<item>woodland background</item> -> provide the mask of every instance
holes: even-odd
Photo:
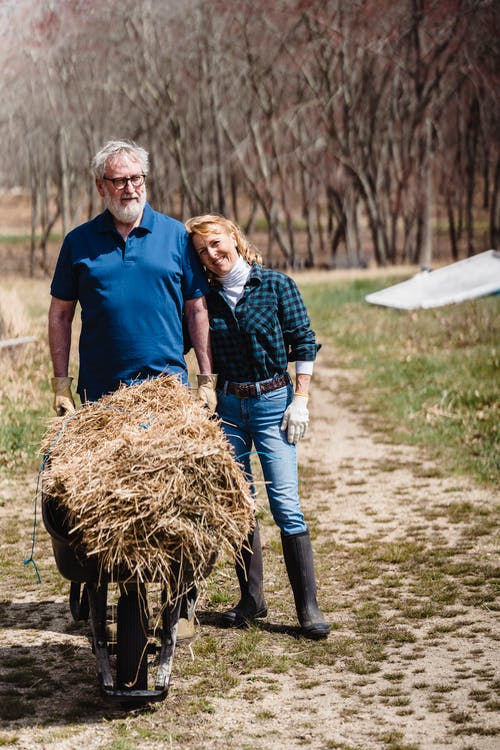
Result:
[[[268,265],[287,268],[412,264],[430,266],[442,257],[453,260],[497,246],[500,232],[500,140],[499,136],[500,6],[495,0],[109,0],[4,0],[0,4],[0,89],[2,93],[0,187],[30,196],[31,210],[23,248],[29,273],[50,272],[49,242],[101,209],[88,167],[93,154],[109,137],[132,138],[150,151],[152,166],[147,188],[152,205],[183,220],[192,214],[215,210],[235,218],[258,242]]]

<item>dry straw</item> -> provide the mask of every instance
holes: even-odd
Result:
[[[103,568],[110,574],[123,567],[142,580],[160,582],[165,587],[168,601],[173,602],[181,588],[198,585],[207,577],[219,553],[234,556],[245,541],[254,523],[254,504],[245,476],[235,461],[220,426],[173,376],[163,376],[128,387],[122,386],[114,393],[86,405],[69,418],[52,420],[42,442],[42,452],[51,456],[43,473],[44,492],[56,498],[66,512],[71,532],[89,555],[97,555]]]

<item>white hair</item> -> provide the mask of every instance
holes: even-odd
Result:
[[[108,159],[125,154],[131,155],[137,159],[141,164],[142,173],[148,175],[149,165],[149,156],[147,151],[132,141],[122,140],[110,140],[97,152],[92,161],[91,168],[93,174],[95,178],[99,179],[103,178]]]

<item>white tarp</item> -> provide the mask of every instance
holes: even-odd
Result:
[[[369,303],[402,309],[409,309],[437,307],[500,292],[500,251],[489,250],[433,271],[422,271],[406,281],[367,295],[365,299]]]

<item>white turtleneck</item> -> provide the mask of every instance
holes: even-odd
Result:
[[[227,274],[217,277],[222,285],[225,297],[233,312],[237,303],[243,294],[244,287],[250,273],[251,267],[240,255],[234,266]]]
[[[219,281],[222,285],[225,297],[232,310],[234,311],[238,301],[240,300],[243,294],[245,284],[251,271],[251,266],[246,262],[242,256],[239,256],[234,266],[227,274],[217,277]],[[314,364],[312,361],[296,361],[296,374],[308,374],[312,375]]]

